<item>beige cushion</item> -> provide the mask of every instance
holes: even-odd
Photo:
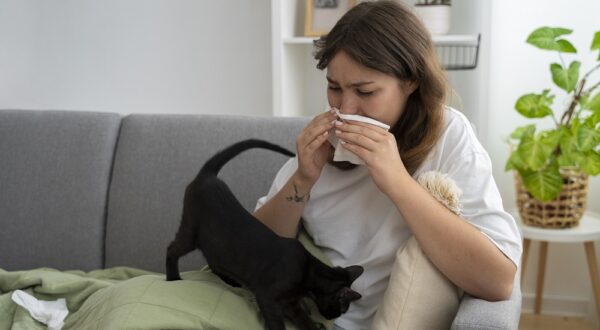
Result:
[[[415,238],[411,237],[398,251],[392,270],[389,283],[382,302],[379,308],[372,325],[372,329],[383,329],[387,330],[394,329],[449,329],[457,312],[463,292],[445,277],[429,260],[419,246]]]

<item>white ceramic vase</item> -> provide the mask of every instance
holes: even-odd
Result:
[[[422,20],[429,31],[433,35],[444,35],[448,33],[450,29],[451,21],[451,5],[415,5],[415,10],[417,14]]]

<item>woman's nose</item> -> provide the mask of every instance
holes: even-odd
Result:
[[[352,98],[348,97],[344,97],[343,99],[342,97],[341,103],[339,108],[341,113],[344,114],[354,115],[355,114],[359,114],[359,108],[357,104]]]

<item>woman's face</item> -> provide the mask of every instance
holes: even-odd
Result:
[[[342,114],[354,114],[369,117],[389,125],[393,127],[399,119],[405,107],[408,96],[416,89],[416,83],[402,81],[395,77],[366,67],[356,62],[345,51],[339,51],[328,64],[327,71],[328,88],[327,93],[329,105],[338,108]]]

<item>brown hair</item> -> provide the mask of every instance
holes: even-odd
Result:
[[[326,68],[329,62],[339,51],[344,51],[359,64],[395,77],[403,81],[417,82],[418,87],[408,98],[405,109],[398,121],[390,130],[395,136],[404,165],[410,174],[414,173],[425,159],[439,137],[443,128],[443,106],[448,86],[445,74],[439,62],[436,51],[428,32],[419,19],[407,6],[393,1],[378,1],[374,2],[363,2],[349,10],[336,24],[328,34],[315,41],[317,68],[322,70]]]

